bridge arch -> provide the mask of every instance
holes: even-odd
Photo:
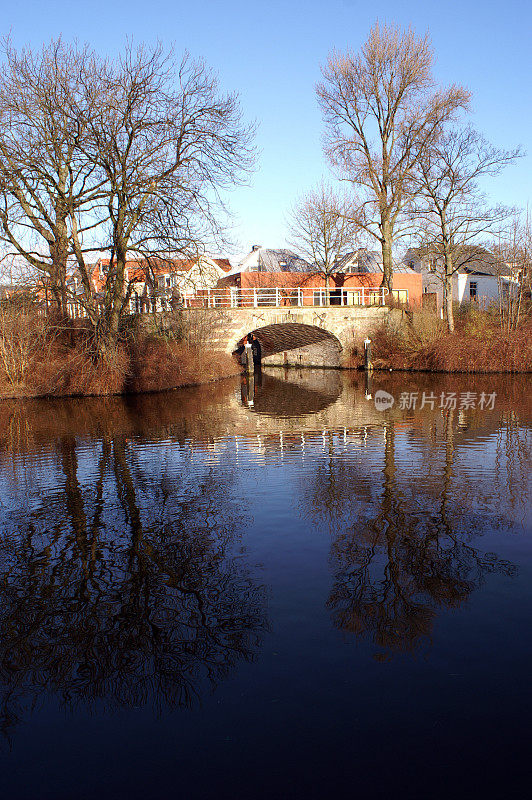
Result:
[[[248,332],[254,332],[266,349],[266,364],[270,363],[300,366],[333,367],[350,365],[353,352],[362,347],[364,338],[372,335],[376,328],[387,323],[391,308],[385,306],[343,307],[313,307],[309,306],[290,309],[270,308],[237,308],[229,310],[210,310],[206,313],[213,315],[212,332],[213,348],[228,354],[233,354]]]
[[[342,344],[336,336],[325,328],[298,322],[279,322],[251,328],[241,333],[240,338],[235,343],[234,352],[241,346],[244,336],[251,331],[261,344],[262,356],[264,364],[273,363],[283,363],[292,364],[305,363],[310,359],[314,363],[323,361],[323,365],[334,367],[341,364]]]

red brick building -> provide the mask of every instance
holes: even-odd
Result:
[[[247,300],[253,297],[255,305],[275,305],[323,305],[327,304],[326,278],[308,263],[289,250],[273,250],[256,246],[239,264],[218,281],[217,288],[227,288],[235,300],[234,304],[248,304]],[[390,301],[387,291],[381,289],[383,272],[381,259],[378,253],[361,249],[347,255],[338,261],[337,268],[329,277],[328,297],[331,305],[358,305],[379,304]],[[407,265],[401,263],[394,271],[392,297],[395,302],[410,307],[422,306],[422,281],[420,275]]]

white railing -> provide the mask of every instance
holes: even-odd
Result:
[[[383,306],[390,291],[384,287],[364,287],[332,288],[328,290],[322,287],[261,287],[240,289],[235,286],[219,289],[207,289],[184,293],[177,297],[161,294],[130,298],[128,311],[132,314],[144,314],[163,313],[180,307],[189,309],[200,308],[248,308],[332,307]],[[86,317],[86,312],[81,303],[71,300],[68,304],[68,313],[71,318]]]
[[[331,289],[308,287],[262,287],[241,289],[233,287],[222,289],[201,290],[195,293],[183,293],[182,298],[183,308],[246,308],[269,307],[297,307],[364,306],[385,305],[388,289],[384,287],[369,287],[335,288]]]

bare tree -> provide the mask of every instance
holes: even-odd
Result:
[[[471,259],[477,258],[478,248],[473,247],[481,237],[492,232],[507,219],[512,210],[500,205],[489,207],[478,182],[483,176],[494,176],[520,156],[520,149],[502,150],[491,145],[472,126],[441,132],[420,155],[416,175],[418,197],[413,212],[421,228],[421,234],[427,254],[432,258],[433,265],[443,284],[445,314],[449,331],[454,331],[453,301],[453,275]]]
[[[500,235],[493,249],[500,263],[505,265],[511,279],[504,280],[502,275],[498,274],[499,290],[499,310],[502,329],[507,333],[516,329],[519,324],[523,311],[530,313],[530,303],[525,301],[530,299],[530,293],[532,282],[532,222],[528,210],[525,215],[521,213],[514,213],[511,223],[505,231]]]
[[[431,72],[433,53],[428,36],[419,37],[410,29],[404,33],[398,27],[376,23],[358,55],[348,50],[344,55],[333,50],[322,72],[324,81],[316,87],[326,126],[326,152],[332,165],[344,179],[352,183],[360,194],[356,218],[357,225],[380,242],[383,259],[383,285],[391,290],[393,281],[392,250],[401,214],[413,192],[412,173],[418,159],[441,126],[468,105],[470,94],[463,87],[454,85],[444,90],[437,90]]]
[[[348,201],[323,182],[319,187],[303,195],[295,204],[290,212],[289,227],[290,244],[311,264],[314,272],[324,278],[327,298],[328,297],[330,278],[338,267],[338,260],[356,247],[360,231],[355,221]]]
[[[17,52],[7,39],[2,44],[4,60],[0,73],[0,235],[10,255],[21,257],[35,269],[49,288],[59,311],[66,316],[67,292],[67,263],[72,250],[72,224],[76,221],[78,238],[98,225],[97,206],[102,196],[102,182],[96,166],[83,152],[89,121],[95,109],[84,105],[84,86],[89,80],[93,86],[93,97],[97,96],[100,67],[94,54],[86,47],[81,49],[56,39],[36,53],[28,49]],[[75,116],[70,112],[75,107],[78,112]]]
[[[126,279],[126,260],[129,253],[142,260],[147,284],[154,281],[153,265],[182,256],[197,258],[211,241],[223,239],[225,207],[221,193],[236,184],[253,164],[252,126],[243,124],[237,96],[221,94],[216,79],[204,64],[185,56],[177,66],[160,45],[151,48],[127,46],[118,61],[98,59],[89,49],[65,45],[59,38],[38,53],[14,50],[8,40],[4,42],[4,63],[0,78],[0,227],[9,253],[21,257],[40,273],[43,285],[52,292],[58,308],[65,315],[69,298],[84,306],[101,342],[117,333],[120,316],[127,308],[131,287]],[[103,304],[96,295],[89,252],[109,248],[112,254],[104,277]],[[77,264],[77,283],[73,279],[73,266]]]
[[[149,268],[149,259],[171,259],[185,254],[195,256],[202,252],[205,241],[222,236],[221,215],[226,211],[220,191],[234,186],[253,164],[252,138],[253,126],[243,124],[236,94],[220,94],[217,80],[203,62],[193,60],[186,54],[177,66],[159,44],[152,48],[127,46],[118,64],[107,64],[105,98],[102,115],[89,119],[90,139],[86,152],[101,171],[107,189],[108,235],[111,257],[106,278],[104,305],[99,327],[103,338],[116,336],[120,317],[129,301],[125,273],[128,252],[141,257]],[[86,271],[81,243],[75,233],[76,254],[81,271]],[[92,85],[86,85],[86,106],[91,107]]]

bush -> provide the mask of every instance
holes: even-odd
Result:
[[[495,309],[483,309],[476,303],[470,303],[459,308],[455,322],[456,331],[474,337],[480,338],[491,337],[498,334],[500,327],[499,315]]]
[[[502,333],[496,319],[492,314],[472,310],[458,319],[456,333],[450,334],[440,327],[415,329],[413,325],[406,326],[399,334],[384,326],[377,330],[373,337],[373,355],[375,368],[453,372],[532,372],[532,324],[526,320],[515,332]]]
[[[187,385],[203,383],[240,372],[240,368],[231,357],[218,353],[213,358],[213,352],[203,347],[193,347],[185,343],[161,337],[150,336],[132,343],[130,350],[130,369],[125,390],[132,392],[144,392],[165,390]]]
[[[4,381],[13,389],[23,385],[37,357],[42,358],[48,351],[53,339],[53,334],[45,316],[39,314],[38,308],[21,296],[7,299],[0,301],[0,368]]]
[[[100,357],[96,358],[92,349],[84,342],[79,340],[73,345],[69,346],[58,341],[46,359],[37,359],[27,386],[32,394],[57,396],[72,395],[101,395],[121,393],[124,389],[125,381],[129,366],[129,358],[125,347],[119,344],[106,350]]]
[[[194,324],[185,329],[180,314],[167,320],[162,332],[153,328],[147,333],[140,324],[130,324],[121,331],[121,340],[101,351],[96,351],[92,333],[85,323],[55,322],[39,314],[37,310],[4,303],[0,310],[0,397],[33,396],[103,395],[166,390],[187,385],[198,384],[239,373],[240,368],[230,356],[213,352],[209,346],[209,328],[202,316],[193,316]]]

